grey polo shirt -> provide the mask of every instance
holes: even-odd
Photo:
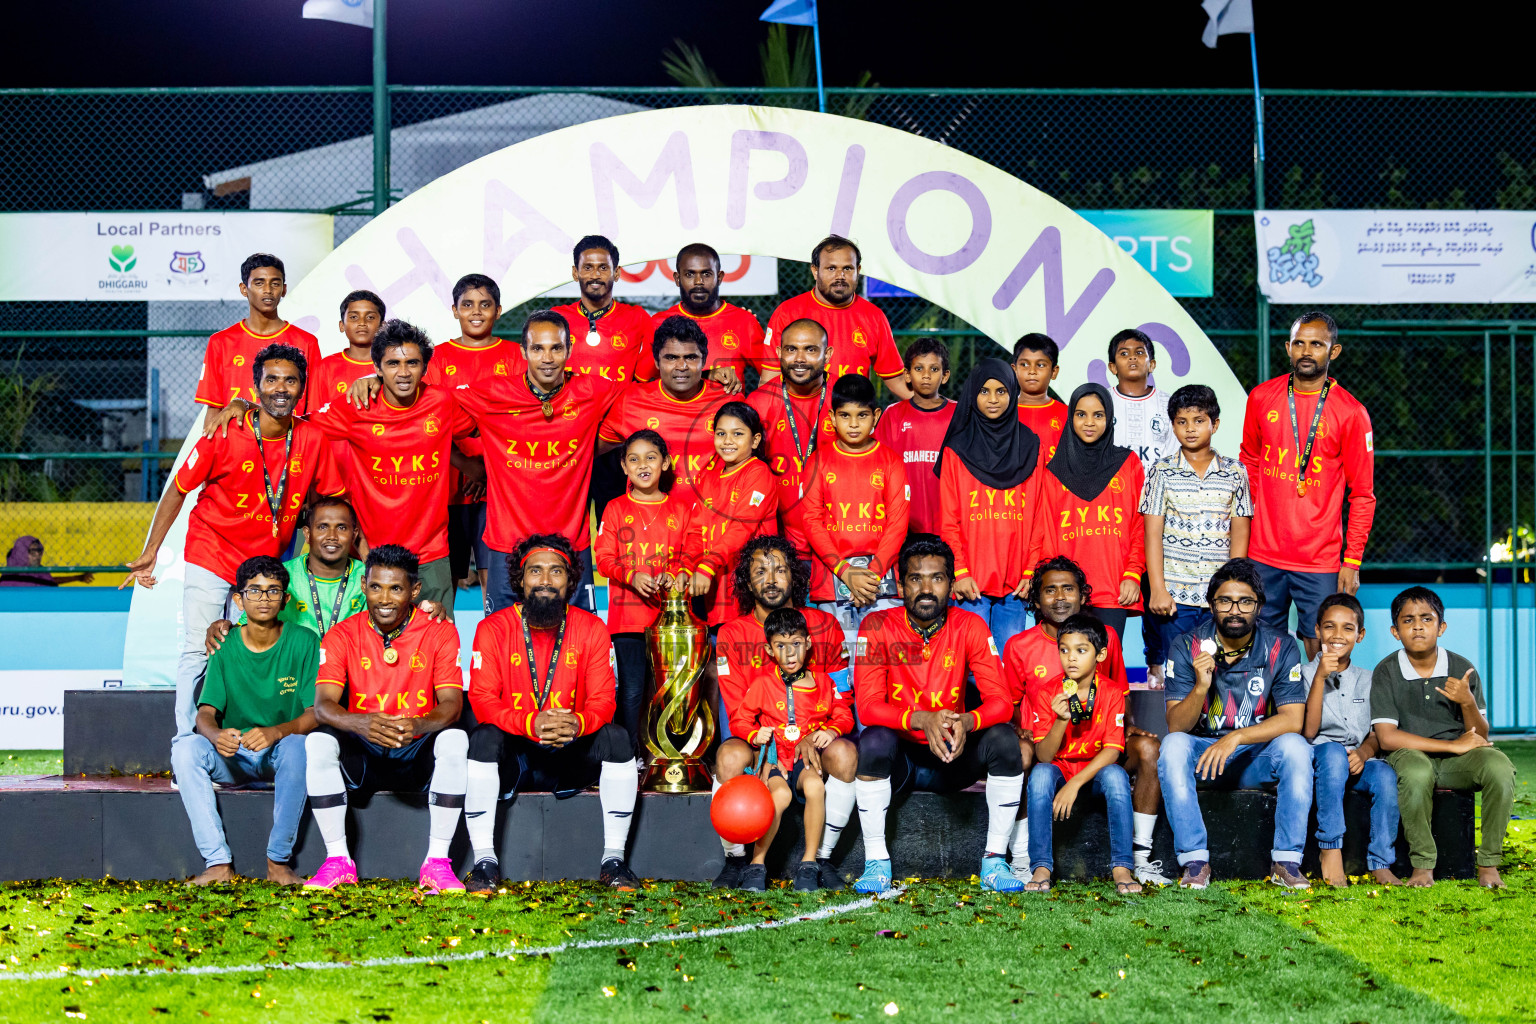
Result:
[[[1336,742],[1351,750],[1364,742],[1372,727],[1371,704],[1372,673],[1352,662],[1344,671],[1334,673],[1325,679],[1320,728],[1312,743]],[[1302,667],[1302,678],[1310,694],[1318,663],[1315,659]]]

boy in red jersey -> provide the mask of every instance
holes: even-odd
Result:
[[[564,536],[538,533],[519,544],[506,565],[510,588],[520,596],[516,605],[487,616],[476,630],[469,696],[478,723],[470,737],[466,818],[475,863],[468,880],[472,892],[493,892],[502,882],[495,850],[495,816],[499,796],[542,785],[564,799],[597,782],[603,821],[599,881],[613,887],[632,891],[639,883],[625,862],[625,849],[638,792],[638,776],[630,736],[612,720],[615,709],[615,680],[609,658],[609,633],[600,618],[566,604],[577,577],[576,551]]]
[[[1026,699],[1032,713],[1032,733],[1039,760],[1030,774],[1028,792],[1032,878],[1024,887],[1027,892],[1049,892],[1054,865],[1051,823],[1069,818],[1083,789],[1090,789],[1106,801],[1111,870],[1119,894],[1141,893],[1142,886],[1132,873],[1132,821],[1131,788],[1127,773],[1117,762],[1125,748],[1125,694],[1113,680],[1104,677],[1101,668],[1106,659],[1109,631],[1092,614],[1082,613],[1068,619],[1058,628],[1059,672],[1048,679],[1031,681]]]
[[[311,809],[328,855],[305,888],[330,889],[358,881],[357,869],[349,854],[345,820],[349,791],[429,792],[429,841],[418,884],[429,893],[460,892],[465,888],[455,875],[448,853],[465,800],[468,738],[457,724],[464,705],[458,634],[452,624],[431,619],[415,607],[420,591],[417,558],[397,545],[381,545],[369,550],[364,583],[367,611],[336,624],[321,641],[314,713],[319,725],[306,741],[308,792]]]
[[[857,712],[864,729],[858,740],[858,773],[855,785],[865,852],[865,869],[853,888],[862,893],[879,893],[890,889],[893,868],[885,840],[886,818],[893,792],[912,786],[945,793],[964,789],[985,774],[988,827],[979,876],[984,889],[1017,893],[1023,885],[1010,874],[1005,854],[1022,795],[1024,770],[1016,735],[1008,723],[1013,711],[996,650],[985,623],[975,614],[947,605],[954,572],[953,552],[937,536],[918,534],[905,541],[898,558],[903,606],[876,612],[865,620],[858,638],[861,665],[855,686]],[[968,676],[973,678],[982,703],[972,711],[964,708]]]
[[[755,537],[774,532],[777,526],[778,489],[766,462],[756,455],[763,438],[763,427],[757,412],[744,401],[731,401],[722,406],[713,417],[715,455],[695,481],[696,500],[688,561],[695,567],[691,583],[693,595],[705,603],[709,625],[717,627],[735,613],[736,600],[731,573],[744,546]]]
[[[644,632],[657,618],[668,590],[687,588],[689,575],[684,548],[691,529],[691,503],[661,490],[661,481],[670,463],[667,442],[655,431],[646,429],[634,432],[622,446],[623,467],[630,486],[627,492],[607,504],[594,546],[594,567],[609,580],[607,626],[612,639],[618,679],[619,720],[637,751],[641,733],[649,663]]]
[[[351,291],[341,302],[338,329],[347,341],[346,348],[323,358],[314,373],[310,388],[315,400],[313,404],[316,410],[330,401],[344,401],[352,384],[361,378],[372,377],[375,372],[371,354],[373,338],[385,321],[385,303],[374,292],[364,290]]]
[[[248,313],[245,319],[211,336],[204,357],[194,400],[209,407],[204,418],[204,436],[210,436],[221,427],[227,436],[229,424],[255,410],[260,400],[257,391],[246,380],[254,370],[253,356],[271,344],[297,349],[304,357],[308,368],[318,367],[322,360],[317,338],[278,317],[278,306],[286,291],[283,262],[271,254],[257,253],[242,262],[240,292],[248,301]],[[309,408],[306,395],[301,395],[294,413],[304,416]]]
[[[939,480],[932,471],[956,408],[956,404],[939,393],[950,377],[949,353],[940,339],[917,338],[905,352],[905,381],[912,390],[912,397],[885,407],[874,435],[880,443],[900,453],[907,470],[910,493],[909,525],[914,532],[939,533]]]
[[[681,315],[696,321],[708,339],[709,358],[705,368],[723,370],[721,382],[734,392],[745,379],[747,366],[753,366],[762,375],[772,363],[772,354],[765,347],[763,329],[751,311],[724,301],[720,298],[721,271],[719,253],[705,243],[691,243],[680,250],[676,257],[673,278],[680,291],[680,301],[653,316],[653,324],[658,327],[671,316]]]
[[[1307,312],[1293,322],[1289,350],[1293,372],[1257,385],[1248,396],[1240,458],[1248,472],[1254,510],[1248,556],[1259,565],[1266,593],[1263,624],[1284,632],[1291,602],[1298,610],[1298,633],[1311,660],[1319,655],[1314,626],[1322,599],[1335,591],[1355,595],[1359,586],[1359,570],[1375,511],[1373,437],[1370,418],[1364,406],[1327,374],[1329,366],[1341,353],[1336,322],[1327,312]],[[1340,526],[1346,494],[1349,502],[1347,531]]]
[[[776,807],[771,828],[754,846],[752,860],[743,872],[738,887],[751,891],[767,890],[766,857],[790,801],[798,795],[804,805],[802,859],[795,870],[793,886],[796,891],[814,891],[823,887],[813,837],[818,842],[824,831],[827,776],[831,762],[844,785],[853,784],[857,750],[846,737],[855,725],[847,696],[838,691],[827,673],[811,666],[813,647],[804,615],[790,607],[771,612],[763,624],[765,647],[775,671],[760,673],[751,684],[734,722],[734,731],[757,749],[772,742],[764,778]]]
[[[1020,420],[1040,437],[1044,460],[1054,456],[1062,432],[1067,424],[1067,406],[1052,396],[1050,386],[1059,374],[1059,347],[1048,335],[1030,332],[1019,339],[1013,347],[1013,365],[1019,385],[1018,414]]]
[[[189,494],[201,487],[189,521],[182,555],[183,639],[178,663],[175,741],[192,734],[195,722],[194,696],[206,672],[206,631],[215,620],[228,618],[227,603],[238,565],[254,555],[281,556],[292,539],[301,509],[311,491],[328,495],[345,493],[331,450],[321,430],[293,415],[302,398],[307,378],[306,356],[290,346],[268,345],[254,356],[252,371],[260,403],[257,413],[222,433],[201,438],[158,503],[142,554],[126,565],[129,574],[119,588],[135,582],[151,589],[159,550]]]
[[[911,398],[911,390],[903,379],[904,367],[888,322],[882,310],[858,293],[861,259],[858,245],[843,236],[830,235],[816,244],[811,253],[812,290],[781,302],[770,318],[767,333],[767,345],[778,344],[789,324],[802,319],[814,319],[828,331],[830,350],[827,371],[835,379],[849,373],[869,377],[877,375],[897,400]],[[762,383],[767,384],[776,377],[769,368]]]

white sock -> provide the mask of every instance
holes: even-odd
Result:
[[[345,787],[339,765],[339,744],[335,737],[325,733],[313,732],[306,737],[306,782],[313,815],[326,847],[326,857],[349,857],[345,825],[347,805]]]
[[[467,784],[467,760],[468,738],[466,733],[459,729],[446,729],[439,734],[434,744],[434,768],[429,786],[429,843],[427,853],[427,859],[448,857],[450,844],[458,828],[459,820],[464,807]]]
[[[985,852],[990,855],[1001,855],[1006,853],[1014,827],[1023,791],[1024,775],[1008,776],[997,776],[989,774],[986,779],[985,792],[988,811],[988,830]]]
[[[497,861],[494,846],[494,828],[500,776],[498,763],[471,760],[467,760],[467,782],[464,809],[466,827],[473,851],[473,858],[476,863],[482,860]]]
[[[825,825],[822,839],[816,855],[818,859],[827,859],[831,857],[833,850],[853,811],[857,800],[856,784],[829,776],[825,783]]]
[[[885,839],[886,819],[892,795],[892,788],[889,778],[873,780],[857,779],[854,784],[866,860],[890,860]]]
[[[1029,855],[1028,818],[1018,818],[1014,824],[1012,836],[1009,843],[1009,850],[1012,854],[1015,861],[1028,861]]]
[[[1143,866],[1150,861],[1153,833],[1158,815],[1133,812],[1133,860],[1136,865]]]
[[[720,839],[724,854],[728,857],[740,857],[746,855],[746,850],[744,845],[739,843],[733,843],[727,842],[723,837]],[[720,790],[722,784],[717,777],[712,784],[711,797]]]
[[[602,762],[599,781],[599,793],[603,814],[603,844],[602,861],[624,858],[630,826],[637,798],[638,780],[635,762],[631,760],[620,762]]]

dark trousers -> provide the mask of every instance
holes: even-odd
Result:
[[[1007,723],[999,723],[981,731],[970,733],[959,757],[947,763],[938,758],[926,744],[914,741],[895,730],[884,726],[867,726],[858,738],[858,775],[876,778],[891,778],[893,794],[910,788],[932,792],[952,792],[966,788],[986,775],[1009,777],[1022,775],[1024,770],[1017,735]]]
[[[617,723],[629,734],[632,746],[637,753],[640,748],[640,735],[644,728],[646,699],[648,694],[649,660],[644,633],[631,632],[613,634],[612,641],[616,661],[617,691]]]
[[[527,738],[506,733],[496,726],[488,723],[477,725],[469,737],[468,760],[499,764],[503,799],[520,791],[532,789],[546,789],[561,797],[569,797],[597,782],[603,762],[627,762],[633,759],[631,744],[624,730],[613,723],[606,724],[591,734],[579,737],[563,747],[548,747]]]

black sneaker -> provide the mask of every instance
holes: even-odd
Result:
[[[815,861],[818,871],[818,877],[819,887],[823,889],[840,889],[846,886],[846,881],[829,858],[819,858]]]
[[[767,882],[766,865],[748,863],[742,871],[738,888],[747,891],[764,892],[767,888]]]
[[[726,855],[724,865],[712,884],[714,888],[724,888],[733,889],[739,887],[743,870],[749,865],[749,859],[745,856]]]
[[[617,858],[613,858],[602,862],[599,878],[600,883],[623,891],[633,891],[639,887],[640,881],[628,867],[625,861]]]
[[[816,891],[823,887],[821,883],[819,865],[814,862],[802,862],[797,866],[794,877],[793,886],[795,891],[805,892]]]
[[[470,893],[493,893],[500,887],[502,878],[499,871],[499,864],[496,860],[487,858],[477,861],[466,880],[466,890]]]

